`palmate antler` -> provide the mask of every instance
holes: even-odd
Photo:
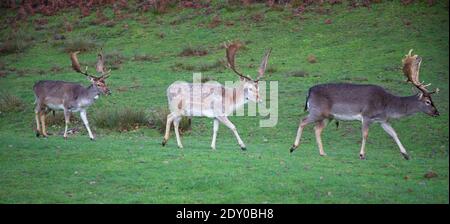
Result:
[[[243,78],[248,80],[252,80],[252,78],[244,75],[236,69],[235,64],[235,56],[237,51],[242,45],[241,43],[237,42],[228,42],[230,43],[225,43],[224,45],[226,49],[227,67],[231,69],[239,76]]]
[[[268,60],[269,57],[272,50],[272,48],[269,48],[266,52],[263,58],[260,66],[258,70],[258,76],[256,80],[257,81],[258,81],[264,77],[264,74],[267,66]]]
[[[407,82],[411,83],[417,88],[425,95],[430,95],[439,91],[439,88],[432,92],[430,92],[425,88],[432,84],[423,84],[423,82],[420,82],[419,77],[420,66],[422,61],[422,58],[417,55],[413,55],[411,54],[413,50],[411,49],[404,59],[402,59],[403,67],[403,72],[404,74],[407,78]]]
[[[105,79],[109,77],[110,75],[111,70],[110,68],[107,72],[104,64],[104,57],[102,52],[101,51],[98,55],[98,59],[96,65],[96,69],[97,73],[101,73],[103,75],[99,78],[101,79]]]
[[[236,74],[245,79],[250,80],[257,82],[264,77],[264,75],[272,48],[266,51],[266,52],[263,58],[260,66],[258,70],[258,76],[256,80],[253,80],[251,77],[243,75],[241,72],[237,71],[236,67],[235,66],[235,57],[236,53],[241,46],[242,48],[242,44],[236,41],[234,42],[229,42],[224,44],[224,45],[226,49],[227,67],[233,70]]]
[[[99,80],[101,79],[103,80],[109,77],[111,69],[107,72],[105,72],[104,59],[103,54],[101,53],[98,54],[98,60],[96,66],[96,70],[97,72],[102,74],[102,75],[98,77],[87,73],[88,69],[87,65],[84,72],[83,70],[82,72],[80,64],[78,60],[77,55],[80,52],[78,51],[70,53],[71,63],[72,61],[72,67],[75,71],[84,75],[91,78]]]

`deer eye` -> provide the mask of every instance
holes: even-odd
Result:
[[[425,102],[426,105],[430,105],[431,103],[431,101],[427,100]]]

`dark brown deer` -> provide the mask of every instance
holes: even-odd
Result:
[[[362,122],[362,143],[360,153],[360,159],[365,159],[365,146],[368,136],[369,126],[373,123],[380,123],[382,127],[395,141],[400,149],[401,153],[406,160],[410,158],[404,147],[401,143],[395,131],[388,122],[389,120],[406,116],[419,112],[424,112],[432,117],[440,115],[432,100],[431,95],[439,90],[430,92],[425,88],[430,84],[426,85],[419,81],[419,72],[422,58],[417,55],[411,55],[412,49],[403,60],[403,70],[408,82],[412,83],[419,91],[418,94],[410,96],[396,96],[388,92],[380,86],[372,85],[344,84],[322,84],[311,87],[306,100],[305,110],[309,112],[308,116],[300,121],[295,141],[290,150],[291,154],[299,145],[303,129],[307,125],[311,123],[315,123],[315,133],[320,155],[325,156],[322,144],[321,137],[325,119],[348,120],[358,120]]]
[[[110,76],[110,70],[105,72],[104,59],[102,52],[98,54],[98,60],[96,66],[96,71],[102,75],[100,76],[94,76],[87,73],[88,68],[86,67],[85,71],[82,71],[77,57],[78,51],[70,54],[73,70],[86,76],[91,83],[91,86],[85,87],[77,83],[61,81],[44,80],[36,83],[33,88],[35,95],[35,104],[36,102],[35,113],[37,130],[36,135],[38,138],[42,133],[42,136],[47,137],[48,135],[46,131],[45,123],[46,113],[50,110],[64,110],[65,124],[64,138],[67,139],[68,124],[69,124],[71,112],[80,112],[80,116],[88,132],[90,139],[94,141],[94,137],[90,129],[87,117],[86,111],[89,106],[93,104],[100,94],[110,95],[111,93],[106,85],[105,80]]]

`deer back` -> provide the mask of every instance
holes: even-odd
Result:
[[[345,120],[354,120],[350,118],[359,119],[354,116],[372,116],[386,112],[386,106],[391,104],[395,99],[395,97],[379,86],[373,85],[369,85],[347,84],[343,83],[341,84],[323,84],[312,87],[309,91],[307,103],[308,110],[314,112],[319,113],[323,116],[334,116],[341,117]]]
[[[98,94],[100,94],[99,90],[93,85],[87,88],[77,83],[58,81],[44,80],[46,81],[40,81],[35,84],[33,88],[35,93],[36,99],[41,106],[45,106],[49,107],[53,109],[62,109],[64,108],[76,110],[82,107],[86,107],[92,104]]]
[[[243,89],[238,87],[236,88],[226,87],[218,83],[211,83],[174,83],[168,87],[167,94],[170,112],[176,112],[188,116],[202,116],[213,117],[230,114],[239,106],[244,104],[243,93]]]

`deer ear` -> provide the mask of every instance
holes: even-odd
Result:
[[[424,94],[421,92],[419,92],[418,95],[418,99],[421,100],[422,99]]]

